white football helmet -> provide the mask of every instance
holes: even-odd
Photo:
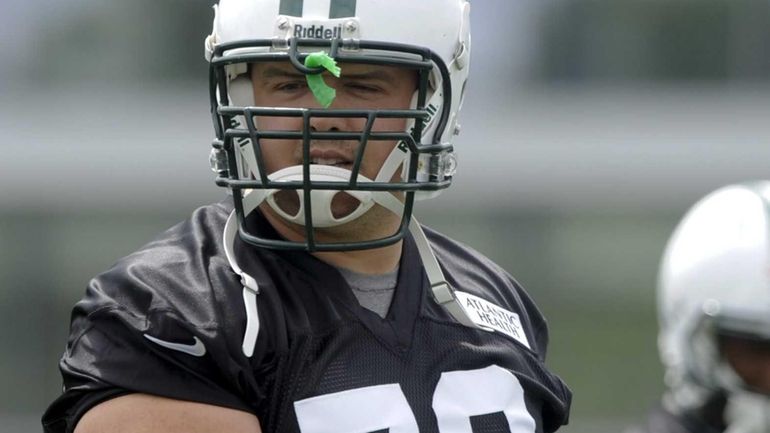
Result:
[[[719,336],[735,336],[767,343],[770,339],[770,181],[724,187],[708,195],[690,209],[671,237],[662,260],[658,288],[658,306],[660,326],[659,347],[662,361],[666,371],[665,381],[669,389],[663,404],[673,412],[683,412],[697,409],[716,393],[723,393],[728,397],[724,416],[729,432],[770,432],[770,400],[742,380],[720,353]]]
[[[459,132],[458,116],[469,70],[470,42],[469,20],[470,4],[465,0],[221,0],[215,11],[213,31],[205,40],[205,54],[210,63],[210,101],[216,137],[213,143],[211,163],[218,175],[217,184],[232,189],[242,239],[261,247],[318,251],[372,248],[396,242],[407,233],[415,196],[432,197],[450,185],[456,165],[451,139]],[[305,66],[307,54],[323,51],[342,64],[357,63],[406,67],[418,71],[418,86],[409,109],[399,110],[255,107],[248,65],[268,61],[288,61],[299,72],[306,75],[319,74],[324,69]],[[260,139],[301,140],[306,157],[311,143],[320,140],[356,140],[361,151],[378,141],[399,142],[373,180],[359,174],[361,158],[357,158],[352,170],[315,164],[306,159],[302,164],[267,174],[261,156]],[[401,228],[391,236],[358,242],[322,243],[314,241],[313,227],[328,227],[346,223],[364,214],[376,204],[402,216]],[[245,217],[262,202],[267,202],[283,219],[305,226],[305,243],[261,238],[244,227]],[[306,126],[303,130],[289,131],[262,130],[257,123],[256,116],[303,117],[305,126],[313,117],[367,118],[366,130],[319,133]],[[344,192],[360,202],[358,208],[344,216],[334,215],[330,207],[335,195]],[[401,133],[372,131],[371,126],[376,118],[403,118],[409,126]],[[297,195],[298,208],[291,212],[277,205],[274,197],[283,190]],[[393,193],[404,193],[403,204],[393,203]],[[393,180],[400,168],[400,181]]]

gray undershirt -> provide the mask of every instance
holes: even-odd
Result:
[[[397,282],[399,268],[397,266],[394,270],[385,274],[372,275],[359,273],[343,268],[338,268],[342,276],[344,277],[361,306],[377,314],[382,318],[386,316],[392,300]]]

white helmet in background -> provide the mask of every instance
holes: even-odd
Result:
[[[221,0],[215,11],[212,34],[205,41],[205,54],[210,63],[210,101],[216,136],[212,153],[212,166],[218,174],[217,185],[231,188],[240,222],[260,203],[265,200],[285,219],[305,226],[307,243],[261,239],[241,225],[240,235],[250,243],[264,247],[298,249],[313,251],[371,248],[397,242],[406,232],[415,196],[431,197],[449,186],[456,166],[451,139],[459,132],[458,116],[469,71],[470,50],[469,3],[465,0]],[[269,61],[290,61],[298,72],[308,75],[324,72],[322,68],[305,66],[307,55],[322,50],[338,62],[407,67],[418,71],[418,86],[408,110],[337,110],[322,108],[303,108],[255,107],[248,69],[250,64]],[[303,140],[303,147],[310,147],[310,140],[351,139],[348,130],[336,137],[315,135],[314,131],[261,131],[255,116],[332,117],[329,115],[373,119],[377,116],[406,119],[408,127],[399,137],[369,130],[360,132],[356,139],[365,149],[365,142],[388,140],[400,142],[374,180],[361,177],[355,168],[351,171],[313,165],[307,160],[301,165],[274,173],[264,173],[259,138]],[[401,230],[390,237],[363,242],[325,245],[313,241],[313,227],[328,227],[345,223],[363,214],[375,203],[385,206],[389,193],[404,193]],[[328,210],[334,195],[343,191],[361,201],[359,209],[339,219]],[[271,203],[271,197],[280,190],[297,192],[299,204],[297,213],[289,213]],[[391,181],[400,167],[401,182]]]
[[[726,338],[735,338],[766,346],[770,340],[770,182],[757,182],[724,187],[708,195],[691,208],[672,235],[662,259],[658,290],[658,307],[660,324],[659,347],[662,361],[666,371],[665,381],[669,391],[664,401],[667,408],[675,412],[697,410],[716,394],[727,396],[724,418],[729,433],[770,432],[770,402],[765,392],[744,381],[723,354],[720,341]]]

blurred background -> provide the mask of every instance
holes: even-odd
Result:
[[[422,203],[416,212],[422,221],[488,254],[523,282],[549,319],[552,333],[548,364],[566,380],[575,393],[571,423],[563,432],[615,432],[642,418],[663,388],[656,348],[655,281],[659,256],[679,217],[701,196],[726,183],[770,177],[770,1],[756,0],[473,0],[473,53],[471,81],[463,115],[463,131],[456,144],[461,167],[453,187],[437,200]],[[193,208],[220,199],[225,193],[214,186],[207,159],[212,136],[202,40],[210,29],[212,0],[4,0],[0,6],[0,385],[0,432],[37,432],[43,408],[61,391],[57,362],[65,344],[70,308],[82,295],[89,278],[189,214]]]

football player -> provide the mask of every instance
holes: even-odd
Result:
[[[204,50],[210,63],[210,96],[215,135],[211,160],[219,185],[228,188],[231,198],[205,207],[90,282],[86,296],[74,309],[68,346],[60,364],[65,392],[50,406],[43,419],[46,432],[300,432],[304,433],[405,432],[552,432],[567,422],[571,393],[544,365],[548,334],[545,321],[528,295],[506,272],[478,253],[417,223],[412,213],[415,200],[433,197],[449,186],[456,167],[451,138],[459,132],[458,115],[468,74],[470,50],[469,3],[465,0],[220,0]]]
[[[692,208],[680,223],[669,242],[662,260],[659,278],[658,304],[660,323],[659,345],[667,389],[660,405],[651,412],[646,426],[631,431],[639,433],[765,433],[770,432],[770,181],[727,186],[705,197]]]

